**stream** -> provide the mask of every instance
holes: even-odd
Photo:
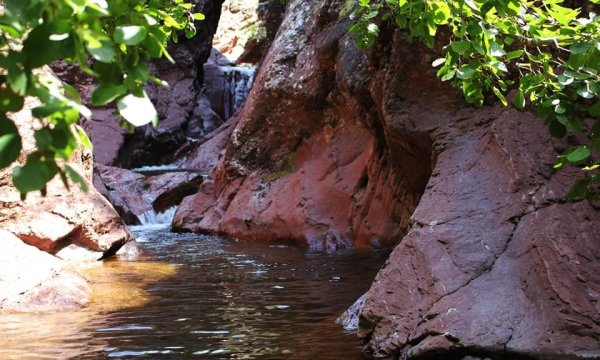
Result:
[[[296,247],[225,239],[195,234],[173,234],[164,227],[152,225],[132,228],[146,254],[141,261],[107,261],[100,265],[91,266],[83,271],[92,283],[95,297],[91,305],[82,311],[56,314],[19,314],[0,317],[0,358],[5,359],[138,359],[171,359],[194,358],[219,359],[363,359],[356,335],[345,332],[334,320],[368,288],[378,270],[387,257],[388,252],[328,254],[312,254]]]

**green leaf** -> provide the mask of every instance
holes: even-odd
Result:
[[[524,50],[517,50],[509,52],[508,52],[505,57],[506,60],[510,60],[522,57],[524,53]]]
[[[92,105],[97,106],[102,106],[107,104],[115,100],[126,93],[127,89],[124,85],[107,85],[105,86],[101,86],[97,88],[92,94]]]
[[[453,51],[458,54],[461,55],[468,53],[471,48],[471,46],[470,42],[466,41],[454,41],[456,42],[452,42],[450,46]]]
[[[42,161],[36,158],[30,156],[24,166],[16,166],[13,170],[12,176],[14,184],[21,194],[26,194],[29,192],[37,190],[43,190],[46,188],[46,184],[58,173],[58,167],[54,161]]]
[[[506,56],[506,52],[501,46],[501,45],[495,42],[491,44],[490,49],[490,54],[495,57],[503,57],[505,54]]]
[[[1,113],[0,116],[0,169],[6,167],[17,160],[22,148],[21,138],[17,128],[14,123]]]
[[[577,198],[586,198],[588,194],[589,179],[585,178],[579,178],[567,193],[564,197],[568,200],[573,200]]]
[[[581,162],[586,160],[587,159],[591,156],[591,150],[586,146],[582,145],[577,147],[568,153],[566,155],[566,159],[570,162],[576,164],[581,163]]]
[[[50,148],[52,145],[52,135],[51,130],[45,127],[35,131],[34,138],[35,138],[37,147],[41,149],[46,148]]]
[[[440,1],[432,4],[433,8],[433,15],[435,23],[439,25],[444,25],[448,23],[448,21],[451,17],[451,12],[450,8],[446,2]]]
[[[125,44],[125,45],[134,46],[140,44],[146,37],[148,33],[147,28],[140,26],[131,25],[129,26],[117,26],[115,29],[113,38],[116,43]]]
[[[15,94],[22,96],[24,96],[27,90],[28,80],[28,76],[24,71],[19,69],[15,67],[11,72],[9,69],[8,75],[8,79],[10,87]]]
[[[439,58],[435,60],[432,63],[432,67],[434,67],[434,68],[439,66],[445,63],[446,59],[444,58]]]
[[[93,148],[93,145],[84,129],[75,123],[73,126],[74,126],[75,134],[78,140],[78,142],[86,148],[91,149]]]
[[[23,107],[24,102],[24,98],[16,94],[9,89],[5,88],[0,90],[0,111],[5,112],[15,112],[19,110]]]
[[[456,72],[455,70],[451,70],[443,76],[441,77],[441,81],[446,81],[450,80],[455,77]]]
[[[201,13],[196,13],[192,14],[193,19],[196,20],[200,20],[198,21],[205,20],[205,15]]]
[[[502,103],[504,106],[508,106],[508,103],[506,98],[502,92],[497,87],[493,87],[492,90],[493,92],[498,98]]]
[[[589,99],[593,98],[594,96],[593,92],[591,91],[588,83],[585,83],[577,89],[577,92],[582,98]]]
[[[468,67],[465,67],[457,71],[457,77],[462,80],[469,80],[475,77],[478,73],[477,71],[473,69]]]
[[[573,83],[574,82],[574,78],[563,73],[558,75],[557,78],[560,84],[564,86],[567,86]]]
[[[578,43],[571,45],[570,50],[570,52],[573,54],[582,54],[586,52],[591,46],[590,44],[584,43]]]
[[[116,54],[110,43],[105,41],[100,43],[100,46],[96,47],[89,44],[86,47],[90,55],[95,59],[101,62],[108,63],[112,63],[116,55]]]
[[[65,171],[74,183],[78,184],[83,192],[88,192],[88,185],[86,180],[76,171],[71,167],[69,165],[65,165]]]
[[[525,97],[523,91],[520,89],[519,89],[513,99],[513,105],[519,110],[523,110],[525,106],[526,102],[525,101]]]
[[[565,126],[558,121],[555,120],[550,122],[549,126],[549,130],[551,135],[556,138],[564,138],[566,135],[567,130]]]
[[[600,102],[597,102],[595,105],[591,106],[588,110],[589,114],[594,117],[600,117]]]
[[[158,115],[154,106],[147,96],[148,95],[144,92],[142,97],[138,97],[132,94],[126,96],[120,99],[117,104],[119,112],[124,119],[134,126],[142,126],[151,123],[156,124],[158,121]]]

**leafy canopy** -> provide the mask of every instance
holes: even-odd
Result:
[[[166,48],[169,39],[177,41],[179,32],[191,38],[196,32],[193,22],[205,18],[201,13],[191,13],[193,5],[183,0],[0,0],[0,169],[7,167],[17,160],[22,148],[21,138],[14,123],[8,118],[7,113],[22,110],[27,96],[39,99],[40,104],[31,111],[40,124],[35,133],[36,149],[28,157],[24,165],[14,167],[12,175],[14,184],[23,197],[30,191],[40,190],[45,193],[46,184],[58,174],[68,189],[69,179],[85,188],[85,181],[69,165],[64,165],[78,145],[92,146],[86,134],[77,124],[80,116],[90,117],[92,112],[82,104],[80,95],[73,87],[38,69],[59,59],[75,65],[97,80],[98,86],[91,95],[92,105],[101,106],[116,101],[119,114],[127,122],[136,126],[157,122],[157,114],[143,87],[149,80],[166,87],[164,82],[150,75],[147,64],[151,59],[165,57],[173,62]]]
[[[438,37],[438,41],[444,41],[442,56],[431,64],[438,69],[437,76],[443,81],[448,81],[461,90],[469,103],[481,107],[487,94],[494,94],[505,106],[510,104],[521,110],[530,107],[548,124],[551,135],[562,138],[569,133],[583,134],[587,140],[558,156],[555,168],[560,168],[569,163],[580,166],[584,173],[567,196],[598,199],[597,186],[600,182],[600,77],[600,17],[597,13],[600,0],[580,1],[549,0],[541,1],[507,0],[359,0],[350,16],[356,20],[350,28],[358,47],[364,49],[374,45],[379,32],[378,22],[392,19],[399,28],[407,29],[411,37],[432,48],[440,30],[450,36]],[[584,9],[569,6],[568,3],[583,3]]]

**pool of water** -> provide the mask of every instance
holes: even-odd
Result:
[[[28,314],[0,316],[0,358],[5,359],[133,359],[137,358],[160,359],[204,358],[209,359],[363,359],[356,335],[345,332],[334,320],[366,290],[387,256],[388,252],[328,254],[311,254],[302,249],[287,246],[230,240],[193,234],[173,234],[165,230],[146,231],[138,229],[136,233],[146,254],[142,262],[109,261],[84,271],[93,284],[95,295],[92,305],[83,311],[45,315]]]

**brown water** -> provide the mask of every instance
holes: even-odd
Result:
[[[354,334],[347,333],[332,321],[366,291],[388,253],[354,254],[310,254],[301,249],[278,245],[258,244],[190,234],[173,234],[166,231],[139,232],[143,247],[152,253],[147,260],[139,262],[112,261],[85,271],[93,283],[96,296],[88,309],[78,312],[43,315],[0,315],[0,359],[138,359],[176,359],[195,358],[218,359],[362,359],[359,342]]]

